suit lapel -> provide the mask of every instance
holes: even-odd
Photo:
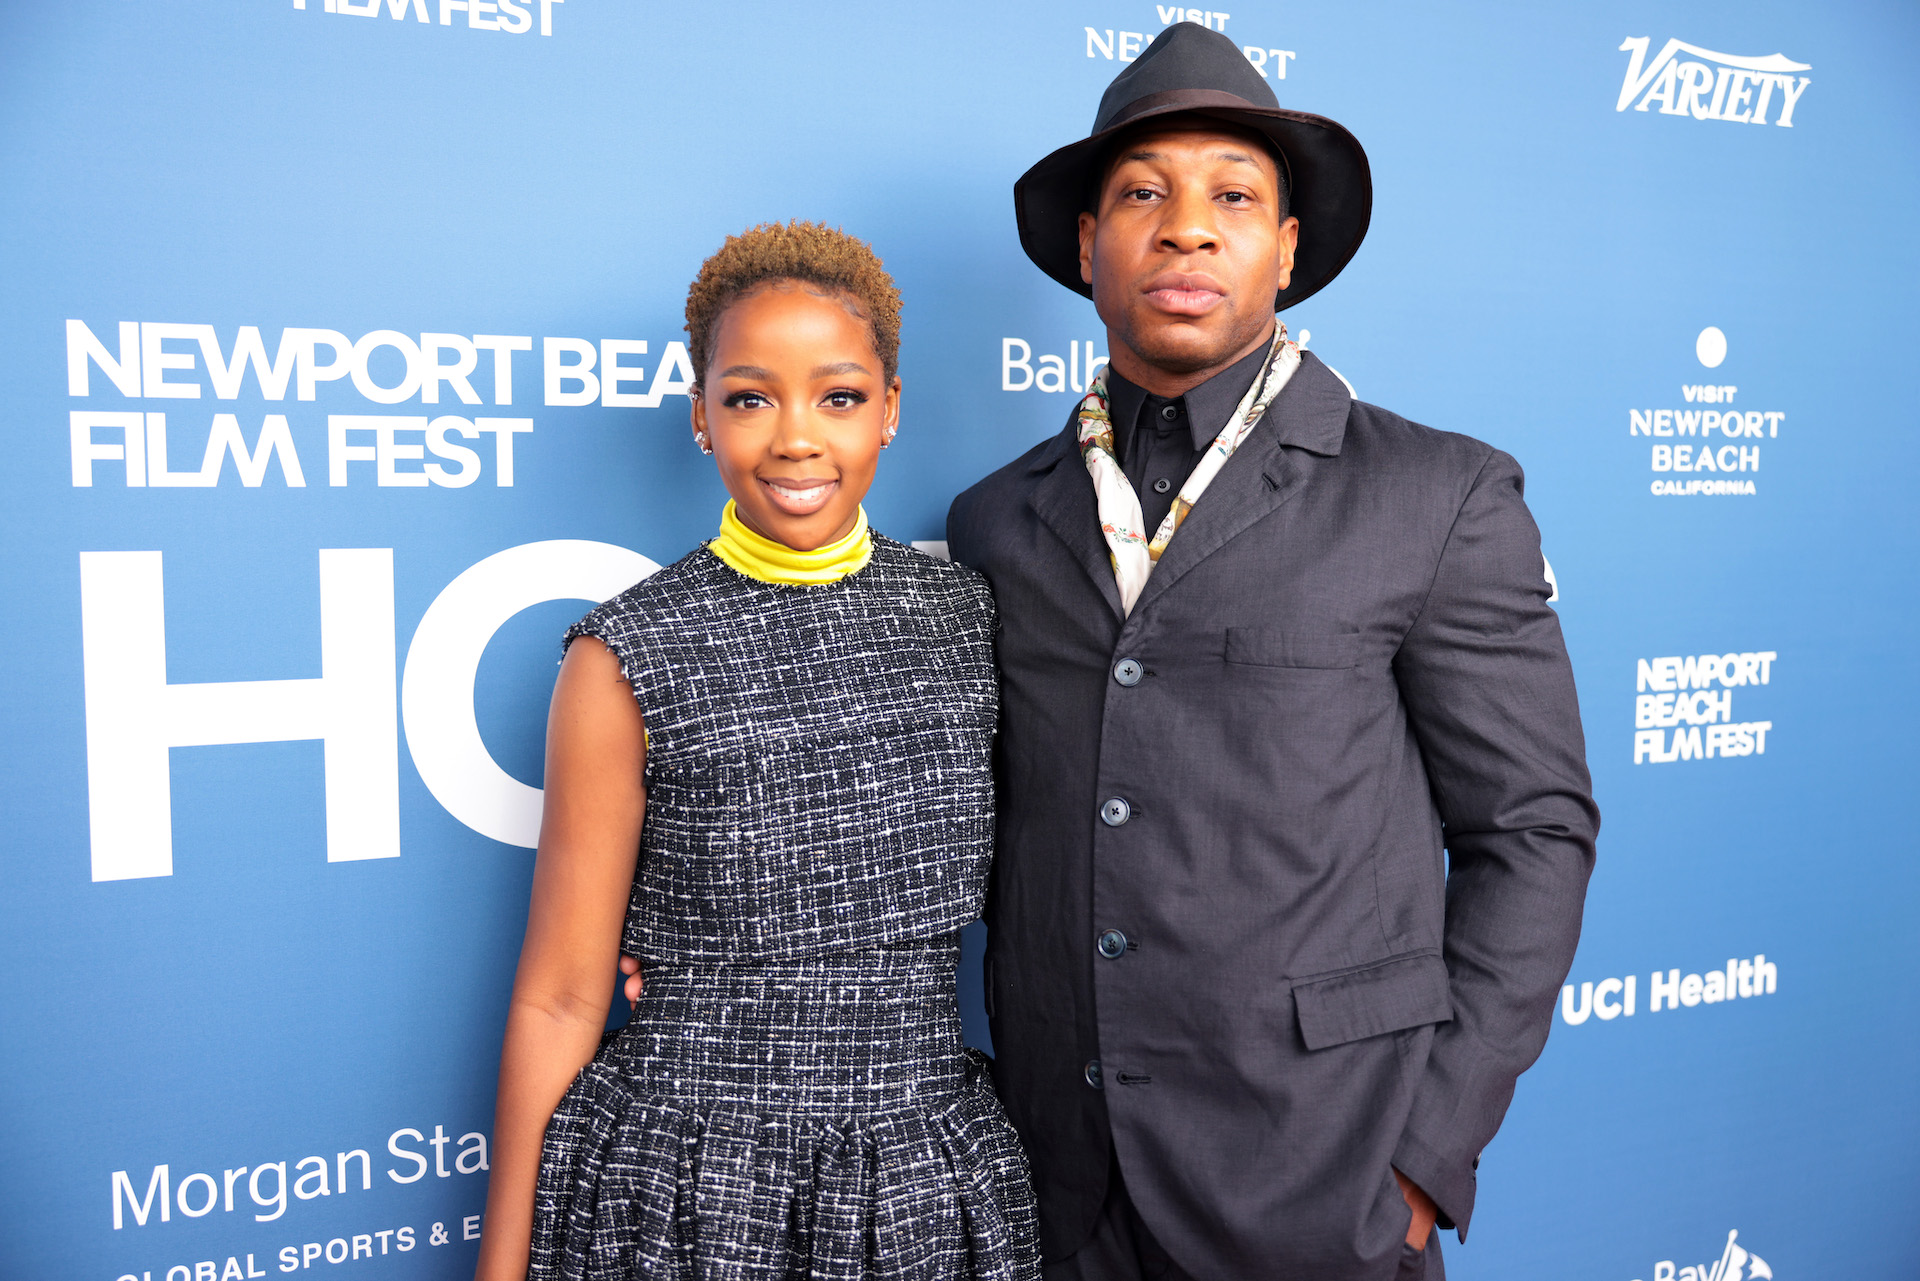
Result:
[[[1122,612],[1113,566],[1101,529],[1092,479],[1082,465],[1071,423],[1067,432],[1056,438],[1057,447],[1038,463],[1040,468],[1050,468],[1038,481],[1028,500],[1035,513],[1063,542],[1081,568],[1089,575],[1118,619]]]
[[[1339,452],[1351,396],[1342,382],[1310,353],[1303,353],[1301,367],[1269,408],[1266,416],[1217,474],[1163,552],[1134,607],[1135,616],[1219,548],[1297,496],[1309,476],[1315,455],[1333,456]]]
[[[1220,470],[1169,543],[1154,568],[1133,610],[1136,616],[1188,572],[1230,540],[1296,495],[1306,472],[1302,460],[1285,457],[1267,423],[1263,421]]]

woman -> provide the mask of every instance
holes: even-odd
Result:
[[[988,755],[997,712],[989,593],[979,577],[870,532],[860,503],[899,420],[898,292],[867,245],[823,226],[793,222],[733,236],[703,267],[689,294],[694,436],[730,493],[718,538],[591,612],[571,629],[549,718],[545,807],[530,913],[504,1044],[480,1277],[1033,1278],[1039,1274],[1026,1165],[979,1058],[962,1047],[955,991],[958,928],[977,915],[990,855],[992,796]],[[630,1023],[600,1039],[622,948],[642,959],[644,985]]]

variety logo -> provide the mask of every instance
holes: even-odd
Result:
[[[1650,1013],[1772,995],[1778,987],[1777,963],[1768,960],[1764,953],[1750,959],[1728,958],[1724,968],[1682,975],[1678,967],[1650,973],[1648,989]],[[1595,1017],[1603,1023],[1637,1014],[1639,990],[1637,974],[1563,985],[1560,1009],[1561,1018],[1566,1024],[1578,1026]]]
[[[1661,114],[1738,123],[1767,124],[1769,111],[1776,111],[1771,123],[1792,128],[1794,112],[1811,79],[1792,74],[1810,69],[1810,65],[1795,62],[1780,54],[1749,56],[1723,54],[1670,38],[1650,63],[1646,59],[1650,38],[1630,37],[1619,48],[1631,54],[1615,110],[1624,113],[1630,105],[1641,113],[1658,103]]]
[[[374,17],[385,15],[396,21],[404,21],[410,16],[418,23],[431,24],[430,12],[437,8],[439,26],[454,26],[453,14],[463,14],[463,25],[469,29],[495,31],[516,35],[525,34],[534,27],[534,10],[538,11],[538,28],[540,36],[552,36],[552,9],[565,0],[473,0],[321,0],[320,8],[328,14]],[[306,11],[309,0],[293,0],[293,9]]]
[[[1733,721],[1733,689],[1770,685],[1771,664],[1778,658],[1773,650],[1639,659],[1636,666],[1634,764],[1752,756],[1765,754],[1772,721]]]
[[[1712,1264],[1692,1264],[1676,1269],[1675,1261],[1660,1261],[1655,1264],[1652,1281],[1768,1281],[1775,1275],[1765,1261],[1739,1244],[1737,1229],[1728,1233],[1721,1257]]]
[[[1146,32],[1088,26],[1084,27],[1086,58],[1129,63],[1137,58],[1151,38]],[[1155,4],[1154,9],[1161,29],[1180,22],[1191,22],[1225,34],[1232,13]],[[1295,51],[1254,45],[1242,45],[1242,53],[1263,77],[1276,80],[1286,80],[1287,62],[1296,58]]]

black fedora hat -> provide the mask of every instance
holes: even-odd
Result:
[[[1263,134],[1284,157],[1290,211],[1301,223],[1291,282],[1276,295],[1276,311],[1298,303],[1328,284],[1356,253],[1369,225],[1372,202],[1370,168],[1363,148],[1346,128],[1325,117],[1280,108],[1266,79],[1225,35],[1184,21],[1168,27],[1107,87],[1088,137],[1057,150],[1029,169],[1015,185],[1016,216],[1022,248],[1048,276],[1089,298],[1092,288],[1081,279],[1077,225],[1094,167],[1112,136],[1141,122],[1178,113],[1219,119]]]

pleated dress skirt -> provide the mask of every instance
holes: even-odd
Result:
[[[962,1045],[955,987],[957,934],[936,939],[794,960],[723,965],[645,964],[643,996],[630,1023],[609,1036],[563,1098],[547,1130],[538,1184],[531,1275],[536,1281],[868,1279],[1033,1281],[1039,1274],[1033,1199],[1024,1155],[994,1093],[985,1059]]]

